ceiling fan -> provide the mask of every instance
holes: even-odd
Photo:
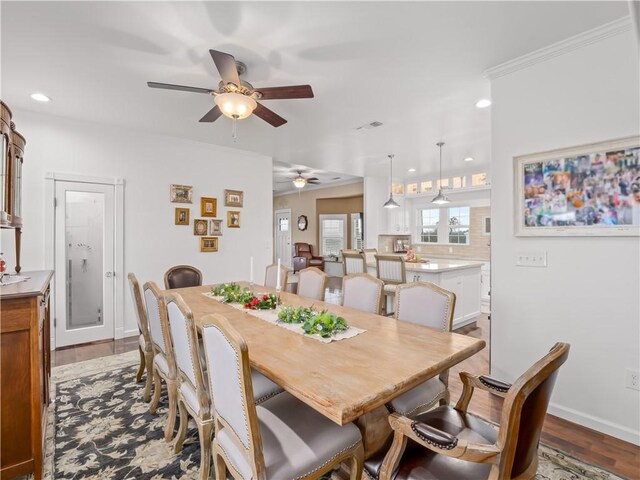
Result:
[[[208,50],[222,78],[217,89],[211,89],[152,82],[148,82],[148,87],[208,94],[214,97],[215,106],[201,118],[199,122],[215,122],[222,114],[234,120],[234,137],[235,139],[236,120],[246,118],[253,113],[258,117],[277,128],[288,121],[257,101],[304,98],[313,98],[314,94],[310,85],[305,85],[255,88],[249,83],[240,79],[240,75],[244,74],[247,68],[245,64],[236,60],[232,55],[215,50]]]
[[[302,175],[303,171],[298,170],[294,172],[298,175],[295,177],[289,178],[288,180],[281,182],[277,183],[287,183],[292,182],[296,188],[301,189],[307,185],[307,184],[314,185],[320,184],[320,180],[316,177],[303,177]]]

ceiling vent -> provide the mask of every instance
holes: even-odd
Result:
[[[375,128],[379,127],[383,125],[383,123],[378,121],[374,121],[367,124],[362,125],[356,128],[356,130],[359,130],[366,129],[366,130]]]

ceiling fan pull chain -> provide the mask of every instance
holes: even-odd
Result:
[[[234,116],[232,122],[232,136],[234,144],[236,141],[237,143],[237,118],[238,117]]]

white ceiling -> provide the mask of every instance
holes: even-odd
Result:
[[[337,172],[310,168],[304,165],[292,165],[281,162],[275,161],[273,167],[273,188],[274,194],[278,194],[299,191],[293,184],[293,178],[298,177],[298,172],[305,178],[310,178],[314,177],[318,179],[320,185],[315,185],[307,184],[303,190],[318,188],[359,181],[360,177]]]
[[[444,160],[446,170],[463,169],[463,157],[474,156],[473,169],[487,167],[490,159],[490,109],[478,110],[473,105],[478,98],[490,96],[489,82],[481,76],[485,69],[628,14],[626,1],[581,2],[299,2],[2,2],[2,97],[13,109],[25,109],[235,147],[270,155],[278,162],[351,175],[387,175],[387,153],[396,153],[397,176],[413,167],[423,174],[437,169],[437,140],[445,140]],[[152,81],[214,88],[220,80],[208,52],[210,48],[228,52],[249,66],[245,78],[257,87],[311,83],[316,95],[314,99],[264,101],[266,105],[290,121],[277,130],[254,116],[240,122],[238,143],[231,141],[231,121],[223,117],[213,124],[199,124],[198,119],[214,105],[207,95],[149,89],[145,82]],[[28,97],[32,92],[44,92],[54,100],[48,104],[37,104]],[[377,129],[356,131],[356,127],[376,120],[385,124]]]

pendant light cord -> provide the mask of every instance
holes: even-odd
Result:
[[[389,154],[391,155],[388,155],[390,159],[390,174],[389,178],[390,188],[390,197],[392,197],[392,170],[393,154]]]
[[[437,145],[439,148],[439,179],[438,183],[439,183],[438,187],[438,191],[440,192],[442,188],[442,147],[444,144],[444,142],[438,142]]]

